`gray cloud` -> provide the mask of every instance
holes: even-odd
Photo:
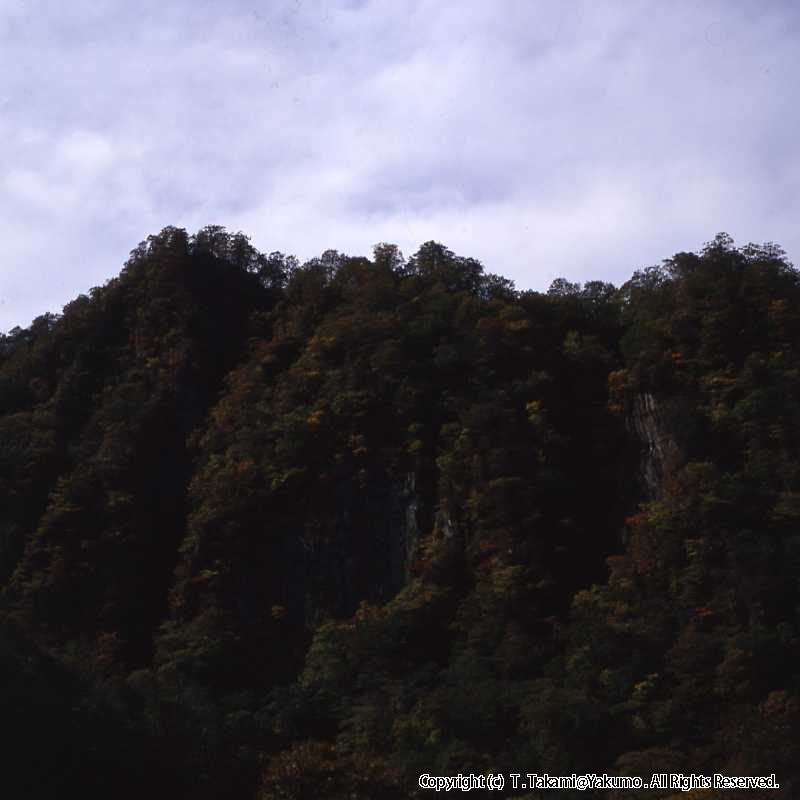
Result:
[[[169,223],[195,229],[212,222],[249,233],[258,247],[311,257],[329,247],[365,254],[376,241],[395,241],[407,254],[432,237],[514,279],[522,287],[545,288],[552,278],[625,280],[634,269],[684,249],[694,249],[724,229],[741,242],[775,240],[793,256],[800,248],[795,224],[800,155],[795,139],[799,113],[792,93],[800,75],[796,46],[800,16],[792,4],[697,2],[432,2],[141,2],[0,0],[0,236],[0,331],[27,321],[116,274],[134,244]]]

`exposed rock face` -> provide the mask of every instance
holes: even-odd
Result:
[[[419,498],[416,485],[416,474],[410,471],[406,476],[403,488],[400,497],[405,506],[405,523],[403,527],[401,541],[397,543],[401,545],[403,558],[402,564],[403,576],[403,584],[409,579],[409,567],[415,555],[420,536],[418,518]]]
[[[440,509],[435,515],[434,532],[434,537],[450,540],[456,535],[456,526],[451,517],[444,509]]]
[[[657,402],[652,394],[645,392],[637,395],[634,401],[630,422],[643,447],[642,462],[640,471],[648,497],[656,496],[668,460],[675,452],[677,447],[674,439],[666,429]]]
[[[399,592],[409,579],[409,569],[419,538],[418,507],[420,502],[414,473],[408,473],[400,482],[370,485],[361,491],[350,483],[341,485],[335,516],[327,521],[307,522],[303,535],[287,537],[283,562],[286,566],[284,577],[284,595],[287,605],[296,609],[304,607],[305,621],[312,624],[321,613],[345,616],[353,613],[361,600],[384,602]]]

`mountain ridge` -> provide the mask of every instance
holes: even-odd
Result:
[[[259,254],[244,237],[213,225],[194,235],[170,227],[138,246],[117,279],[0,340],[0,490],[6,499],[0,522],[1,617],[65,670],[83,676],[86,704],[109,711],[112,729],[133,725],[137,747],[162,752],[151,779],[207,797],[415,797],[415,774],[502,771],[654,773],[663,771],[784,770],[779,796],[791,796],[796,746],[780,733],[800,718],[797,676],[789,665],[797,653],[798,471],[800,286],[797,273],[773,244],[740,248],[721,234],[700,253],[679,253],[660,267],[639,271],[620,290],[597,280],[581,286],[558,279],[547,294],[525,291],[431,241],[406,262],[393,245],[379,244],[370,259],[328,252],[303,265],[280,253]]]

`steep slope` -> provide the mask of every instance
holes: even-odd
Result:
[[[205,640],[218,656],[214,679],[235,681],[234,671],[242,669],[244,685],[267,683],[294,671],[304,643],[295,639],[323,618],[350,616],[361,603],[389,601],[411,577],[428,570],[424,547],[432,541],[448,541],[464,581],[499,552],[514,551],[513,561],[532,573],[544,616],[564,611],[574,590],[603,575],[605,553],[614,546],[622,517],[625,427],[606,410],[606,372],[615,359],[614,308],[575,299],[518,297],[508,290],[483,283],[477,266],[433,245],[401,269],[356,258],[310,266],[290,284],[285,300],[267,318],[247,360],[228,377],[227,389],[197,445],[201,460],[190,491],[192,506],[173,603],[173,618],[162,640],[161,660],[171,661],[173,652],[188,670],[186,640]],[[204,651],[196,660],[209,671],[211,655]],[[583,329],[564,345],[564,336],[574,326]],[[618,471],[599,468],[615,458]]]
[[[133,800],[158,787],[162,795],[184,796],[189,784],[180,773],[180,763],[163,759],[156,740],[138,719],[132,719],[108,694],[32,644],[20,629],[0,620],[0,733],[3,743],[3,790],[6,796],[40,800],[58,795],[79,796],[99,800],[111,796]]]
[[[136,250],[119,278],[68,305],[60,319],[44,318],[4,343],[6,353],[1,367],[4,438],[1,488],[10,501],[2,513],[3,573],[8,577],[7,602],[35,627],[40,625],[55,642],[101,639],[119,650],[118,656],[131,666],[149,663],[153,630],[165,612],[166,597],[185,520],[185,495],[191,469],[185,439],[203,420],[224,376],[242,351],[248,314],[270,304],[270,292],[253,272],[231,267],[227,253],[215,253],[212,228],[189,240],[184,231],[168,229]]]
[[[157,794],[159,781],[197,797],[410,797],[422,772],[610,772],[647,776],[658,771],[780,775],[778,798],[792,796],[798,751],[790,732],[800,721],[798,604],[800,461],[800,279],[775,246],[735,248],[727,237],[637,274],[624,287],[556,281],[548,295],[524,291],[431,241],[406,262],[392,245],[378,245],[371,260],[328,252],[302,266],[280,254],[260,255],[243,238],[210,227],[193,236],[169,228],[136,249],[119,279],[0,341],[0,560],[9,673],[31,653],[33,698],[52,671],[56,692],[98,710],[108,742],[125,741],[153,767],[153,781],[102,754],[103,774]],[[95,733],[65,749],[67,722],[45,746],[56,767],[97,746]],[[69,721],[69,712],[42,689],[46,709]]]

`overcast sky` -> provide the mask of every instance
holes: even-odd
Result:
[[[800,5],[792,2],[524,2],[480,0],[403,0],[250,2],[51,0],[0,0],[0,332],[30,320],[117,274],[135,244],[169,224],[193,230],[211,223],[246,232],[260,250],[294,253],[303,261],[329,248],[367,256],[377,241],[396,242],[407,256],[431,238],[515,280],[519,288],[545,289],[552,279],[625,281],[635,268],[659,262],[679,250],[695,250],[723,229],[739,243],[775,241],[799,260],[800,114]]]

